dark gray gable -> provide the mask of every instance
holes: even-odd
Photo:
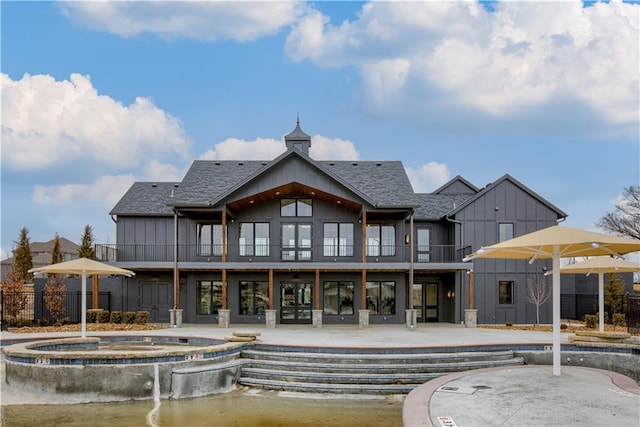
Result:
[[[454,215],[462,210],[475,201],[486,195],[490,191],[492,191],[501,184],[506,181],[511,183],[545,206],[552,211],[556,213],[558,219],[566,217],[567,214],[554,205],[532,190],[508,174],[506,174],[494,182],[486,186],[482,189],[475,196],[470,198],[459,206],[451,211],[448,215]]]
[[[419,220],[439,220],[461,205],[473,196],[461,194],[450,195],[446,194],[428,194],[422,193],[415,195],[419,202],[419,206],[414,210],[414,219]]]
[[[457,176],[452,179],[437,189],[433,191],[433,194],[441,194],[458,195],[462,194],[469,195],[473,195],[481,191],[474,185],[458,174]]]
[[[148,182],[135,182],[119,201],[111,211],[109,215],[173,215],[173,210],[168,205],[179,188],[180,183],[170,182],[162,182],[158,183]]]

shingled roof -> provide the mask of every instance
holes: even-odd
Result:
[[[452,195],[447,195],[420,193],[415,195],[418,201],[418,206],[414,212],[414,218],[417,220],[435,220],[440,219],[452,212],[459,206],[466,202],[466,201],[475,197],[475,195],[466,195],[462,194]]]
[[[110,212],[110,215],[141,215],[145,216],[150,215],[172,215],[174,210],[168,205],[175,193],[179,189],[180,183],[176,182],[135,182]]]

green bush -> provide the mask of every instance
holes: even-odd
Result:
[[[118,324],[122,322],[123,314],[121,311],[112,311],[110,315],[110,323],[114,323]]]
[[[125,323],[128,324],[134,324],[136,320],[136,312],[128,311],[124,313]]]
[[[138,311],[136,314],[136,318],[135,322],[136,324],[145,325],[147,322],[149,316],[149,312],[147,311]]]
[[[560,326],[560,329],[563,330],[564,330],[568,329],[568,325],[566,323],[562,323]]]
[[[110,319],[110,312],[107,310],[103,310],[98,313],[98,322],[101,323],[108,323]]]
[[[585,315],[584,318],[585,323],[585,327],[589,329],[595,329],[597,324],[598,324],[598,316],[596,315]]]
[[[513,323],[511,322],[506,322],[505,325],[507,327],[512,327],[513,325]]]
[[[96,323],[97,321],[97,313],[94,311],[89,310],[86,314],[86,322],[89,323]]]

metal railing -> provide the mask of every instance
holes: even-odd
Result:
[[[640,335],[640,296],[635,296],[629,295],[627,298],[627,311],[626,318],[627,322],[628,332],[633,335]]]
[[[306,261],[321,262],[360,262],[362,258],[362,245],[315,245],[291,247],[283,247],[278,244],[269,245],[228,245],[226,260],[234,262],[255,262],[259,261],[270,262]],[[174,245],[120,244],[95,244],[96,259],[103,262],[174,262]],[[423,248],[414,254],[414,263],[446,263],[461,262],[464,257],[471,253],[471,248],[451,245],[430,245],[428,251]],[[187,262],[221,262],[223,249],[220,245],[178,245],[178,261]],[[409,262],[410,249],[408,245],[379,245],[366,247],[367,261],[384,262]]]
[[[7,327],[18,326],[47,325],[64,320],[68,323],[81,323],[82,296],[80,291],[69,291],[55,294],[62,302],[62,310],[58,316],[53,316],[47,307],[47,293],[43,291],[22,291],[18,292],[12,291],[0,291],[0,320],[3,329]],[[111,292],[99,292],[99,307],[111,311]],[[92,295],[87,293],[87,307],[91,307]]]

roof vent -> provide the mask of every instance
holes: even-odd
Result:
[[[179,184],[177,183],[175,183],[173,184],[174,188],[178,188],[179,186]]]
[[[240,166],[243,166],[244,164],[244,162],[238,162],[239,167]]]
[[[263,165],[263,166],[268,164],[266,163],[268,162],[262,162],[261,165]]]
[[[335,166],[335,163],[334,162],[330,162],[329,165],[331,166]]]
[[[353,166],[357,166],[359,164],[357,162],[353,162],[352,164]]]
[[[379,162],[375,164],[377,165],[375,166],[380,166],[383,164]]]
[[[214,163],[216,166],[220,166],[220,162],[216,162]]]
[[[156,188],[157,187],[157,183],[153,183],[152,182],[151,187]]]

